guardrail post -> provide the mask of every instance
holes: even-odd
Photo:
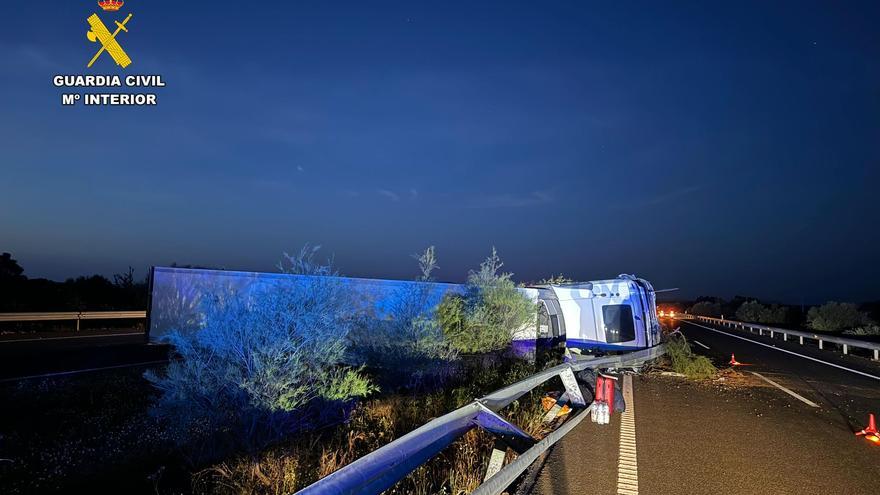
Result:
[[[819,349],[822,350],[823,348],[823,340],[819,339],[818,341]]]
[[[788,335],[787,333],[783,333],[783,340],[786,341],[787,341],[787,335]]]
[[[82,312],[78,312],[80,313],[77,313],[76,324],[76,331],[79,332],[80,330],[80,321],[82,316]]]
[[[772,330],[770,330],[770,336],[772,340],[775,336],[775,332]]]
[[[762,336],[763,336],[763,331],[760,327],[758,330],[759,330],[759,335]]]
[[[799,336],[799,341],[800,345],[803,345],[803,336]]]
[[[873,352],[874,356],[873,360],[878,361],[876,360],[880,360],[880,350],[876,349],[875,348]]]
[[[843,344],[843,354],[846,355],[848,354],[848,346],[847,344]]]

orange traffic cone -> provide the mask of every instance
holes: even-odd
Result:
[[[874,414],[869,414],[869,422],[868,427],[856,433],[856,436],[865,436],[866,439],[875,443],[880,443],[880,433],[877,429]]]
[[[731,359],[729,363],[732,366],[737,366],[742,364],[735,360],[735,356],[732,352],[731,357]]]

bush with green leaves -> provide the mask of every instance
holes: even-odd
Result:
[[[851,303],[832,302],[810,308],[807,314],[807,321],[809,328],[815,331],[824,332],[837,332],[842,330],[855,328],[866,325],[871,323],[866,314],[860,311],[856,305]]]
[[[717,302],[702,301],[695,304],[689,308],[688,312],[692,314],[697,315],[713,317],[717,317],[721,316],[721,304]]]
[[[860,327],[854,328],[849,330],[845,330],[843,333],[847,335],[856,336],[880,336],[880,326],[874,324],[871,324]]]
[[[437,267],[434,247],[430,246],[423,254],[414,257],[418,260],[421,275],[415,282],[402,285],[386,298],[383,315],[367,315],[351,334],[350,353],[354,362],[386,371],[393,370],[392,382],[409,387],[421,385],[424,381],[443,377],[453,370],[446,364],[456,359],[458,354],[441,329],[436,312],[441,288],[433,283],[432,272]]]
[[[190,448],[190,455],[197,459],[209,458],[234,449],[255,450],[282,439],[286,434],[323,424],[325,411],[339,411],[340,407],[328,408],[330,404],[339,404],[372,392],[376,389],[361,370],[343,365],[348,334],[357,320],[346,284],[339,278],[323,276],[336,274],[331,267],[313,262],[314,249],[305,249],[297,256],[287,258],[294,270],[305,276],[280,284],[269,282],[250,286],[229,294],[204,294],[200,302],[204,318],[199,331],[172,330],[166,339],[172,346],[173,358],[164,373],[149,372],[144,376],[161,391],[153,412],[166,420],[177,442]]]
[[[491,254],[480,266],[479,270],[469,272],[464,294],[448,294],[441,303],[438,309],[438,319],[444,333],[456,350],[463,353],[482,353],[506,348],[512,342],[513,334],[533,322],[536,317],[536,305],[519,291],[512,279],[512,273],[499,272],[503,264],[494,247]]]
[[[537,284],[542,285],[562,285],[572,283],[573,279],[570,278],[560,273],[560,274],[544,278]]]
[[[781,324],[787,321],[787,308],[775,304],[768,306],[762,304],[755,300],[744,302],[737,310],[735,314],[736,319],[740,321],[768,324]]]
[[[683,374],[692,379],[703,379],[711,377],[716,373],[717,369],[706,356],[695,354],[692,350],[684,335],[679,332],[675,332],[667,336],[665,343],[665,353],[670,362],[672,368],[675,372]]]

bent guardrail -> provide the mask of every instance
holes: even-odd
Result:
[[[785,329],[752,323],[695,315],[681,315],[681,319],[695,319],[736,329],[748,330],[753,333],[757,331],[761,336],[767,331],[773,339],[777,333],[783,335],[783,340],[787,341],[790,336],[795,336],[799,338],[799,342],[802,346],[805,338],[817,341],[819,349],[824,349],[824,342],[829,342],[842,346],[842,354],[848,354],[850,347],[873,351],[873,360],[880,360],[880,343],[816,333]]]
[[[357,495],[379,494],[439,453],[472,428],[479,427],[489,432],[519,454],[516,459],[496,472],[492,472],[492,462],[486,480],[474,493],[485,495],[496,495],[502,493],[537,457],[576,426],[590,411],[576,383],[574,373],[589,368],[617,368],[636,367],[663,354],[663,345],[620,355],[589,359],[577,357],[572,361],[550,368],[489,394],[432,421],[340,469],[296,493],[300,495],[334,494]],[[560,399],[582,408],[546,437],[538,441],[496,413],[538,386],[557,376],[561,377],[566,390]]]
[[[85,312],[40,312],[18,313],[0,313],[0,322],[23,322],[46,321],[76,321],[76,330],[80,331],[80,321],[85,320],[120,319],[146,319],[146,311],[107,311]]]

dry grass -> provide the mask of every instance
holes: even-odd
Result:
[[[308,485],[422,425],[432,418],[447,413],[460,406],[462,391],[450,390],[416,396],[392,395],[363,402],[352,413],[348,422],[322,431],[301,435],[289,444],[274,447],[256,456],[239,457],[197,473],[194,477],[193,493],[278,494],[291,493]],[[474,428],[386,492],[390,494],[463,494],[472,492],[482,481],[494,441],[492,435]],[[543,393],[535,390],[509,406],[500,414],[538,439],[547,433],[546,426],[541,421],[544,414],[540,399]],[[503,380],[508,383],[520,378],[519,371]]]

